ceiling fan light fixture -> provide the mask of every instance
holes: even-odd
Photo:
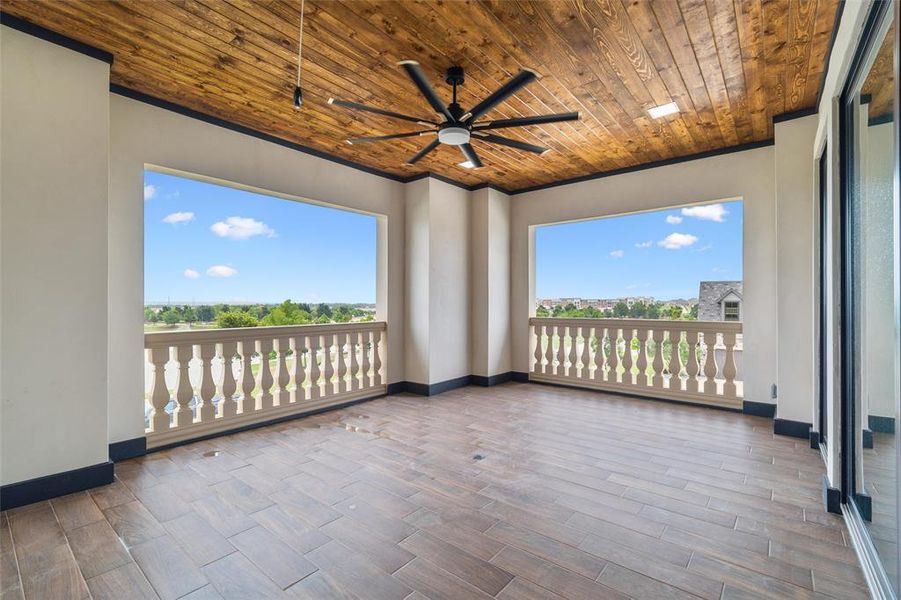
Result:
[[[680,112],[678,106],[674,101],[666,104],[661,105],[650,108],[647,112],[652,118],[657,119]]]
[[[296,86],[294,90],[293,99],[293,105],[296,110],[298,110],[302,107],[303,101],[303,96],[302,91],[300,86]]]
[[[439,130],[438,135],[439,141],[444,144],[458,146],[464,144],[469,143],[470,139],[470,131],[464,127],[451,126]]]

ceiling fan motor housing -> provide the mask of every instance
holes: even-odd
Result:
[[[438,138],[441,143],[449,145],[460,145],[469,143],[470,139],[470,132],[469,128],[453,125],[442,128],[438,130]]]

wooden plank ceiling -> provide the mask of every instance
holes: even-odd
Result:
[[[429,171],[469,184],[490,183],[511,190],[772,138],[774,116],[815,106],[838,0],[581,0],[533,2],[504,0],[446,2],[356,0],[349,2],[308,0],[305,7],[303,110],[295,112],[292,102],[301,3],[290,0],[161,0],[71,1],[3,0],[3,11],[114,54],[110,82],[401,177]],[[466,68],[467,80],[458,97],[466,110],[524,67],[537,71],[542,77],[483,117],[490,119],[579,110],[583,118],[577,122],[502,130],[497,133],[552,148],[544,157],[474,141],[485,167],[474,170],[463,169],[459,149],[443,146],[413,167],[402,163],[430,140],[418,138],[351,146],[343,141],[349,137],[414,131],[419,126],[327,105],[329,97],[366,103],[390,110],[431,118],[433,113],[396,63],[405,59],[417,59],[439,93],[449,102],[449,88],[443,82],[443,70],[456,63]],[[656,121],[648,116],[648,107],[675,101],[682,112]]]

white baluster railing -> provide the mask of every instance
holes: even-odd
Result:
[[[144,334],[147,359],[145,400],[147,447],[156,447],[283,417],[385,394],[387,377],[385,372],[387,329],[384,321],[336,324],[180,331]]]
[[[670,320],[558,318],[530,318],[530,380],[539,381],[741,409],[744,383],[741,379],[742,326],[740,322],[676,321]]]

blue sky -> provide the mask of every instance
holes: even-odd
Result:
[[[376,217],[271,197],[146,170],[144,187],[145,227],[144,296],[146,302],[165,301],[222,302],[239,303],[295,301],[320,302],[375,303]]]
[[[660,300],[697,297],[699,282],[705,280],[742,280],[742,202],[721,203],[541,227],[536,230],[536,291],[538,298],[575,297],[590,298],[612,298],[630,296],[652,296]]]

